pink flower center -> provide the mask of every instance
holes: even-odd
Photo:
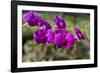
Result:
[[[47,40],[46,36],[42,37],[41,43],[42,42],[44,44],[46,44]]]
[[[63,40],[62,42],[62,46],[65,47],[68,45],[67,41]]]

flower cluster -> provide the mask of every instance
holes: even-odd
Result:
[[[53,19],[54,23],[55,21],[55,25],[56,29],[54,30],[53,30],[50,24],[43,18],[35,12],[31,11],[29,12],[28,12],[24,14],[23,13],[23,18],[24,22],[28,24],[30,26],[37,26],[41,28],[39,29],[34,32],[33,33],[33,37],[37,44],[44,44],[44,45],[46,44],[53,43],[55,44],[57,48],[70,48],[76,43],[74,42],[79,42],[81,40],[85,39],[84,35],[83,34],[78,26],[74,26],[74,30],[75,34],[73,34],[70,32],[68,32],[66,23],[65,22],[63,18],[59,16],[55,16]]]

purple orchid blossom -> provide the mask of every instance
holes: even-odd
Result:
[[[83,34],[78,26],[76,26],[75,25],[74,30],[76,34],[76,36],[77,38],[76,37],[77,41],[79,41],[85,39],[84,34]]]
[[[47,37],[45,36],[46,32],[46,30],[38,29],[40,30],[38,30],[33,33],[33,37],[35,40],[37,44],[46,44],[47,42]]]
[[[27,23],[28,23],[29,26],[42,26],[45,21],[42,17],[35,12],[31,11],[26,13],[23,15],[23,20]]]
[[[50,29],[51,30],[40,29],[38,30],[37,31],[33,33],[33,37],[35,40],[37,44],[42,44],[53,43],[54,38],[54,34],[52,30]]]
[[[70,48],[74,45],[75,41],[75,36],[74,38],[73,34],[69,33],[64,34],[62,33],[58,33],[54,35],[56,36],[55,37],[54,41],[57,47],[58,48],[62,48],[60,47],[66,48]]]
[[[32,11],[28,12],[23,15],[23,19],[27,24],[28,22],[29,26],[33,26],[34,24],[33,23],[34,15]]]
[[[59,16],[55,16],[54,18],[54,22],[55,22],[57,27],[59,28],[57,29],[66,29],[66,24],[63,18]]]

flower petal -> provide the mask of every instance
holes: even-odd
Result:
[[[57,48],[61,48],[62,46],[62,41],[64,38],[64,34],[60,33],[56,34],[55,33],[55,37],[54,41],[57,47]]]
[[[33,26],[33,23],[34,15],[32,11],[28,12],[23,15],[23,20],[31,26]]]
[[[49,23],[45,21],[44,20],[42,27],[41,25],[41,29],[47,29],[45,30],[51,29],[51,27]]]
[[[83,33],[81,31],[79,27],[77,25],[76,27],[75,25],[74,30],[77,36],[77,40],[79,41],[85,38]]]
[[[65,39],[67,41],[67,45],[66,48],[71,48],[74,44],[76,40],[73,34],[69,33],[67,33]]]
[[[66,30],[62,29],[59,29],[55,30],[56,35],[57,33],[61,33],[66,34],[68,32]]]
[[[48,39],[48,43],[53,43],[54,39],[55,36],[53,31],[51,30],[47,30],[47,31],[46,35]]]
[[[54,19],[54,21],[59,29],[66,29],[66,24],[63,18],[59,16],[55,16]]]

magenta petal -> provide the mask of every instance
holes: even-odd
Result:
[[[35,25],[41,27],[43,24],[45,20],[41,17],[37,16],[36,17],[34,20]]]
[[[66,30],[62,29],[59,29],[55,30],[56,35],[57,33],[61,33],[66,34],[68,32]]]
[[[62,41],[64,38],[64,34],[60,33],[56,34],[55,33],[55,37],[54,41],[57,47],[57,48],[61,48],[62,46]]]
[[[85,38],[83,33],[81,31],[79,27],[77,25],[76,27],[75,25],[74,30],[77,36],[77,40],[80,41],[78,40],[83,40]]]
[[[59,29],[66,29],[66,24],[63,18],[59,16],[55,16],[54,19],[54,21]]]
[[[47,31],[46,35],[48,39],[48,43],[53,43],[54,39],[55,36],[53,31],[51,30],[47,30]]]
[[[42,27],[41,25],[41,29],[47,29],[45,30],[51,29],[51,27],[49,23],[45,21],[44,20]]]
[[[69,33],[67,33],[65,39],[67,41],[67,45],[64,47],[68,48],[71,48],[74,44],[76,40],[73,34]]]

